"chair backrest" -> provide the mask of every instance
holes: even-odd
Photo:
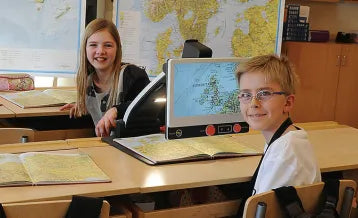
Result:
[[[20,143],[22,142],[22,137],[27,137],[27,141],[29,142],[34,141],[34,130],[27,128],[0,128],[0,144]]]
[[[277,198],[273,190],[267,192],[263,193],[252,196],[246,201],[243,217],[248,218],[254,218],[258,207],[259,202],[264,202],[266,205],[266,212],[264,217],[269,217],[282,218],[286,216],[283,210],[280,206]],[[302,202],[304,208],[306,212],[312,214],[316,213],[319,205],[320,196],[324,186],[324,182],[320,182],[315,184],[295,187],[298,195]],[[337,211],[340,212],[343,205],[343,198],[345,193],[346,187],[350,187],[356,190],[356,185],[355,181],[351,180],[340,180],[339,195],[339,200],[337,204]],[[349,201],[345,206],[349,206],[350,209],[353,201]]]
[[[4,211],[7,218],[61,218],[65,217],[66,213],[71,202],[71,200],[56,200],[52,201],[32,202],[19,203],[15,203],[3,204]],[[100,217],[98,218],[109,218],[110,205],[107,201],[103,201]]]

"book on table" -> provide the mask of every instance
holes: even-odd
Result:
[[[109,182],[112,180],[103,172],[87,154],[64,154],[44,152],[26,152],[28,153],[16,154],[0,154],[0,186],[38,185],[55,184],[80,183],[86,183]]]
[[[35,90],[18,92],[6,93],[1,94],[0,96],[17,105],[22,108],[33,108],[40,107],[59,106],[64,105],[68,103],[72,103],[76,102],[76,90],[58,89],[47,89],[45,90]]]
[[[126,138],[117,138],[113,139],[107,138],[103,138],[104,141],[148,164],[153,165],[200,160],[220,158],[234,157],[256,155],[261,155],[263,151],[259,151],[253,148],[236,138],[234,138],[230,135],[207,136],[170,140],[165,139],[165,134],[152,134],[150,135]]]

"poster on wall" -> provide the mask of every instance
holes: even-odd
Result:
[[[123,53],[123,61],[145,66],[149,75],[158,75],[162,70],[162,66],[168,58],[176,58],[181,57],[184,41],[188,39],[196,39],[213,50],[213,57],[249,57],[264,54],[274,53],[279,54],[281,49],[284,4],[284,0],[226,0],[222,1],[214,0],[115,0],[113,4],[113,20],[118,28],[121,38]]]
[[[1,31],[0,38],[0,73],[21,73],[44,74],[48,75],[69,74],[74,75],[77,69],[79,53],[81,32],[84,28],[85,10],[85,0],[19,0],[15,1],[11,0],[0,0],[0,4],[7,7],[0,7],[0,27]]]

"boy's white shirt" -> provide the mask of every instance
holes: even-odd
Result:
[[[308,139],[307,134],[304,130],[296,130],[294,131],[290,131],[273,142],[268,149],[266,143],[264,152],[267,149],[258,173],[257,179],[254,188],[256,190],[256,194],[271,190],[272,189],[284,186],[296,186],[315,183],[321,181],[321,175],[312,146]]]

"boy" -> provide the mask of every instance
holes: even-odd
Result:
[[[293,71],[287,58],[273,55],[265,55],[252,58],[244,64],[243,68],[238,70],[237,75],[240,89],[238,99],[239,97],[241,113],[251,129],[260,130],[265,137],[266,143],[263,156],[251,182],[251,186],[248,191],[248,195],[261,193],[276,188],[283,186],[295,186],[315,183],[321,181],[321,174],[315,158],[313,150],[305,131],[293,126],[288,114],[292,110],[295,98],[295,87],[299,79]]]

